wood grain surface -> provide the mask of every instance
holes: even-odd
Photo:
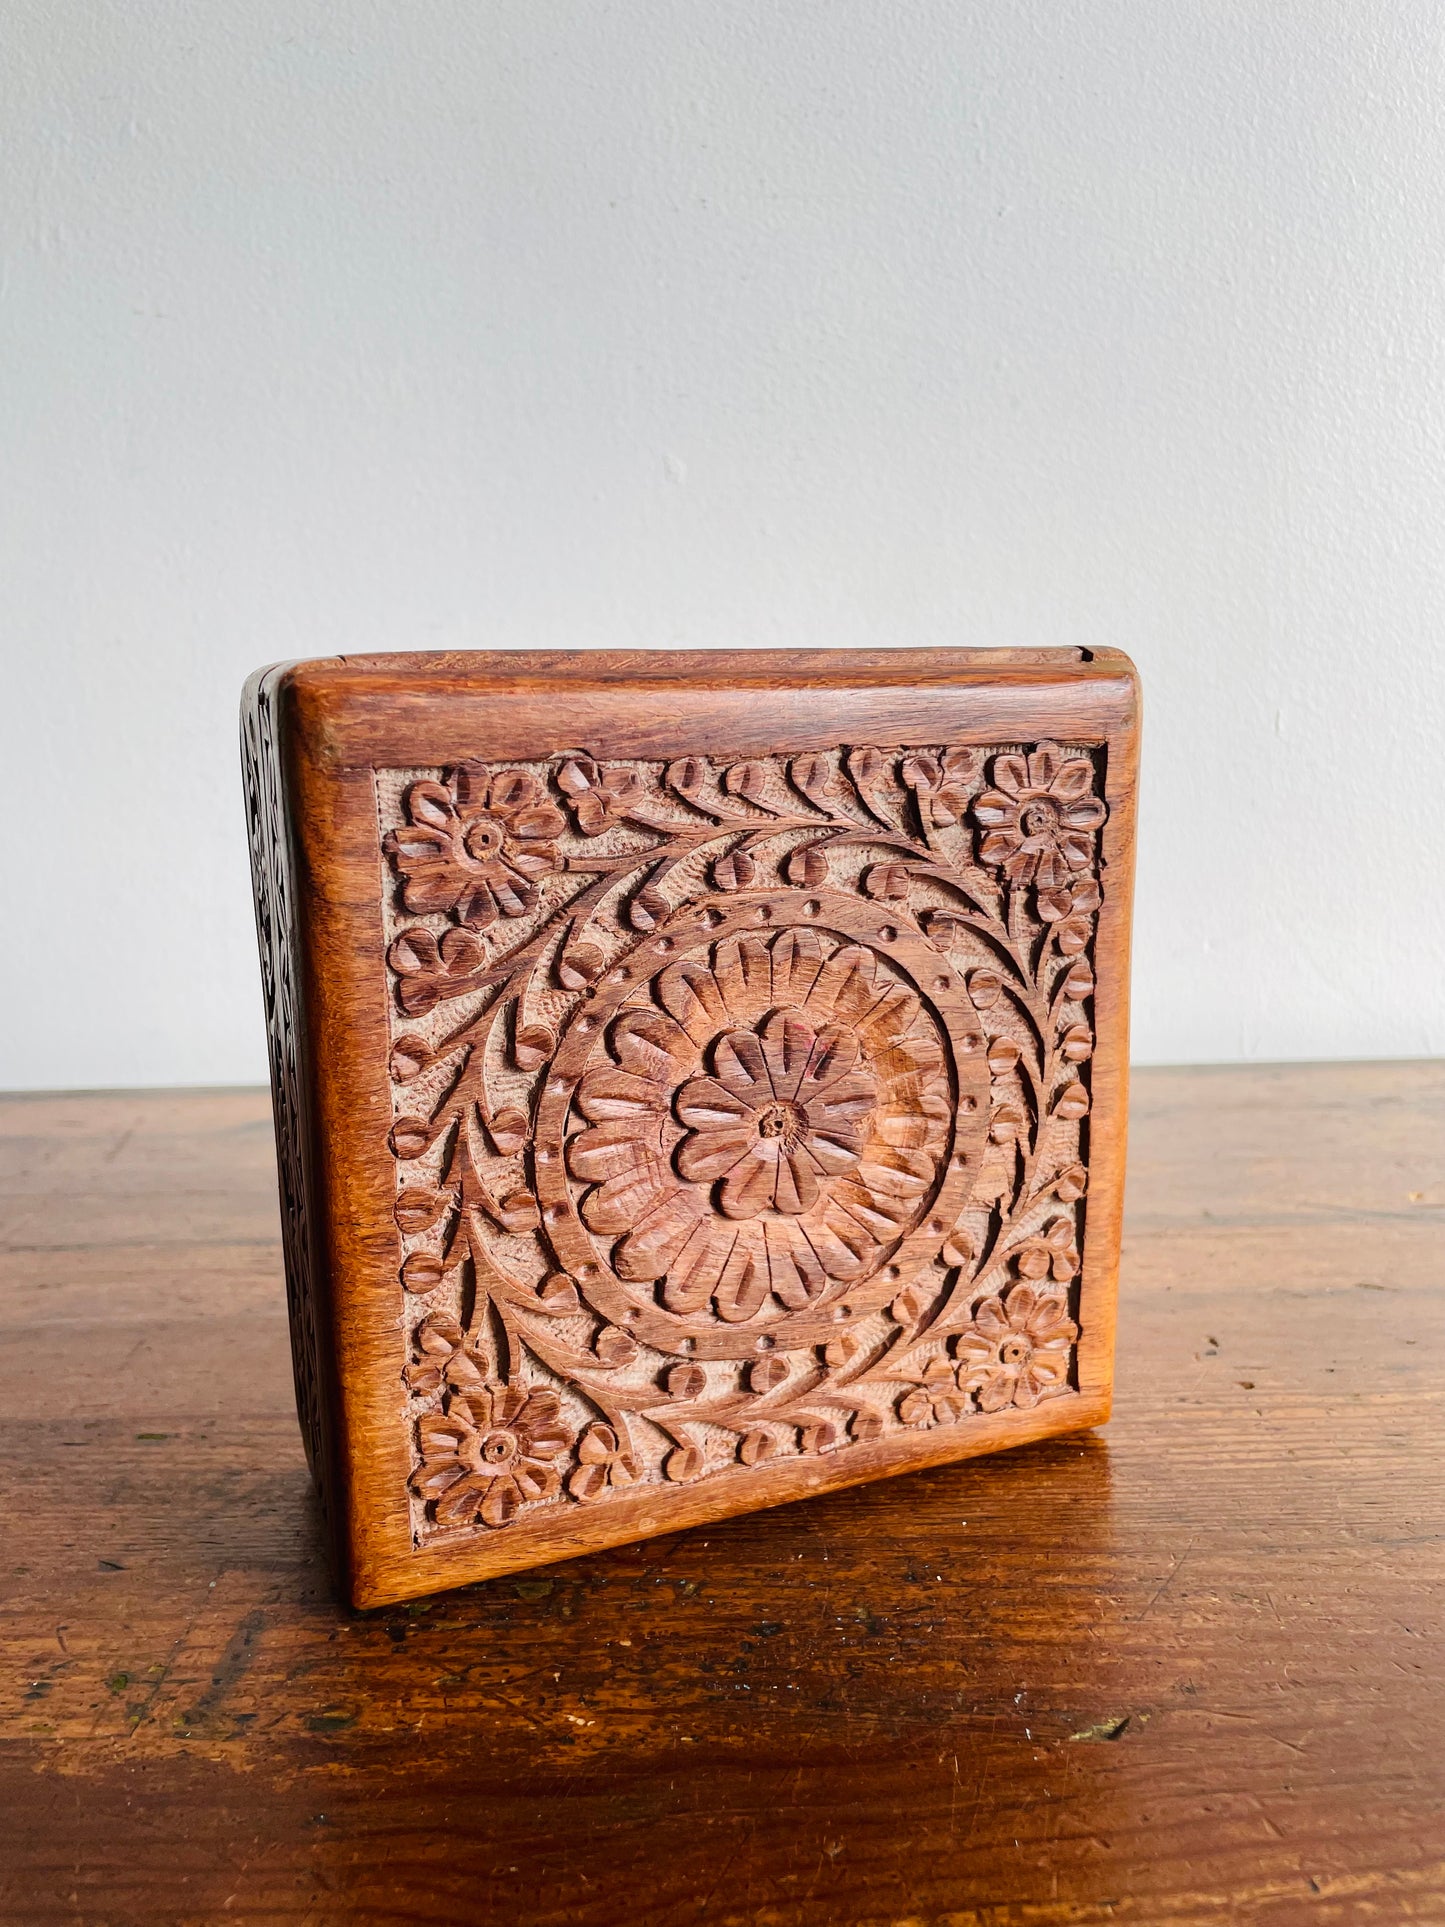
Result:
[[[1114,1420],[1106,1430],[867,1486],[366,1616],[341,1611],[329,1594],[291,1393],[268,1100],[260,1093],[83,1095],[0,1102],[0,1507],[4,1594],[0,1716],[0,1918],[7,1922],[827,1923],[1363,1923],[1445,1920],[1441,1499],[1445,1066],[1418,1064],[1142,1073],[1136,1078]]]

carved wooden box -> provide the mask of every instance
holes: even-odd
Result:
[[[397,655],[275,667],[253,676],[243,698],[243,753],[271,1057],[298,1410],[345,1593],[366,1606],[1100,1422],[1108,1415],[1125,1132],[1127,982],[1137,736],[1137,680],[1118,652],[941,650],[867,653]]]

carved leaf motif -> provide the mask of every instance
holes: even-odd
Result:
[[[604,1466],[592,1464],[582,1464],[568,1478],[568,1490],[572,1497],[585,1504],[596,1504],[607,1496],[610,1483]]]
[[[450,1194],[415,1187],[403,1190],[395,1200],[394,1215],[398,1226],[406,1235],[416,1235],[428,1229],[452,1201]]]
[[[703,1395],[707,1386],[706,1374],[694,1363],[683,1362],[670,1367],[665,1376],[665,1385],[669,1397],[678,1400],[695,1400]]]
[[[1064,955],[1079,956],[1087,947],[1092,932],[1087,919],[1071,916],[1057,925],[1056,939],[1060,950]]]
[[[774,1390],[786,1381],[790,1374],[787,1360],[774,1354],[752,1362],[749,1368],[748,1381],[750,1388],[754,1393],[763,1394]]]
[[[942,949],[947,949],[966,934],[969,926],[966,918],[946,910],[930,908],[921,913],[920,923],[932,941]]]
[[[415,1116],[408,1116],[397,1119],[389,1135],[389,1142],[396,1156],[403,1159],[414,1159],[424,1154],[430,1146],[431,1140],[430,1128],[426,1120]]]
[[[958,1225],[944,1242],[940,1255],[946,1265],[965,1267],[972,1262],[976,1254],[976,1248],[973,1239],[964,1227]]]
[[[620,1369],[631,1365],[637,1357],[638,1348],[636,1342],[629,1333],[616,1326],[604,1326],[597,1336],[594,1345],[594,1352],[600,1362],[612,1369]]]
[[[864,873],[863,884],[867,893],[875,898],[887,900],[900,900],[908,897],[911,880],[909,871],[903,863],[889,862],[874,865]]]
[[[911,753],[902,760],[900,772],[904,783],[913,790],[930,790],[937,787],[943,777],[939,759],[930,753],[924,751]]]
[[[1089,1111],[1089,1101],[1088,1094],[1083,1085],[1077,1081],[1073,1081],[1065,1087],[1055,1102],[1054,1109],[1056,1114],[1064,1118],[1072,1120],[1083,1117]]]
[[[988,1060],[991,1073],[995,1076],[1005,1076],[1016,1067],[1021,1055],[1020,1047],[1011,1037],[999,1035],[988,1039]]]
[[[927,1424],[932,1418],[932,1402],[922,1390],[916,1390],[903,1395],[899,1401],[897,1409],[900,1420],[906,1425]]]
[[[1060,1053],[1067,1062],[1074,1064],[1083,1063],[1093,1054],[1093,1037],[1087,1025],[1075,1024],[1068,1027],[1061,1037],[1059,1047]]]
[[[747,888],[755,881],[757,865],[745,849],[738,849],[718,859],[713,866],[713,876],[715,884],[720,890],[731,892]]]
[[[449,977],[462,977],[480,966],[485,954],[482,943],[470,929],[452,927],[444,932],[438,944],[439,959]]]
[[[530,1126],[526,1114],[514,1106],[497,1111],[490,1119],[487,1126],[489,1136],[496,1151],[502,1155],[512,1155],[521,1150],[526,1142]]]
[[[870,746],[863,746],[853,750],[848,757],[848,767],[857,784],[866,791],[876,788],[886,777],[888,766],[887,760],[878,749]]]
[[[565,1273],[553,1273],[547,1277],[539,1288],[538,1297],[542,1309],[552,1316],[564,1316],[576,1313],[580,1308],[580,1300],[575,1281]]]
[[[628,907],[628,918],[633,928],[645,932],[650,932],[670,914],[670,905],[659,889],[649,883],[642,886],[632,898]]]
[[[415,1251],[407,1256],[401,1268],[401,1280],[407,1291],[416,1294],[425,1294],[435,1290],[442,1283],[443,1269],[441,1260],[428,1251]]]
[[[726,791],[755,803],[761,803],[767,789],[767,774],[763,765],[755,761],[747,761],[730,766],[724,773],[723,781]]]
[[[703,760],[695,757],[684,757],[669,765],[666,774],[666,779],[670,785],[686,797],[693,798],[705,787],[708,773],[707,765]]]
[[[563,988],[572,991],[582,991],[595,982],[602,973],[605,963],[602,953],[596,946],[584,942],[571,944],[559,956],[556,968],[557,979]]]
[[[540,1222],[540,1215],[535,1198],[526,1189],[517,1189],[501,1200],[493,1215],[502,1229],[514,1234],[535,1230]]]
[[[790,852],[785,862],[784,873],[787,879],[794,887],[813,889],[823,887],[829,876],[827,860],[822,850],[815,844],[801,846]]]
[[[812,800],[825,808],[836,792],[836,781],[827,758],[818,754],[806,754],[794,758],[789,769],[796,787]]]
[[[663,1469],[667,1480],[681,1484],[696,1478],[703,1472],[705,1463],[702,1452],[693,1444],[676,1447],[666,1458]]]
[[[1054,923],[1069,916],[1073,905],[1073,892],[1066,887],[1052,890],[1039,889],[1036,901],[1039,915],[1045,922]]]
[[[514,1040],[513,1055],[518,1068],[525,1071],[534,1071],[549,1060],[555,1049],[555,1036],[545,1024],[531,1023],[517,1029]]]
[[[1003,988],[1002,980],[998,973],[990,968],[974,969],[968,974],[967,985],[969,996],[976,1009],[982,1012],[991,1008],[997,1003]]]
[[[900,1325],[911,1326],[917,1322],[927,1308],[929,1302],[919,1285],[909,1285],[895,1297],[890,1306],[890,1314]]]
[[[392,943],[387,953],[392,969],[404,976],[430,974],[440,969],[440,956],[436,939],[431,932],[423,927],[418,926],[403,931]]]
[[[389,1060],[392,1079],[398,1083],[407,1082],[419,1075],[428,1068],[431,1061],[431,1052],[425,1040],[413,1034],[405,1034],[395,1040],[392,1046]]]

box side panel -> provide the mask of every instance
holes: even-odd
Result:
[[[245,684],[241,713],[241,754],[254,903],[262,979],[276,1145],[282,1240],[297,1413],[307,1458],[330,1540],[334,1545],[338,1524],[334,1472],[334,1407],[321,1236],[315,1180],[316,1148],[312,1087],[302,987],[302,952],[306,936],[299,920],[292,814],[286,781],[278,695],[284,667],[260,671]]]
[[[1100,885],[1103,897],[1093,955],[1096,983],[1092,1004],[1095,1046],[1090,1083],[1091,1108],[1083,1136],[1089,1188],[1085,1202],[1077,1382],[1086,1397],[1103,1402],[1105,1417],[1112,1397],[1128,1124],[1130,971],[1139,749],[1139,698],[1137,674],[1126,656],[1109,652],[1117,678],[1109,713],[1102,720],[1106,757],[1104,795],[1109,813],[1100,833]]]

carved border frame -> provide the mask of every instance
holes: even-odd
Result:
[[[334,1490],[327,1494],[345,1587],[356,1605],[376,1605],[846,1485],[1101,1423],[1109,1413],[1127,1097],[1127,1002],[1138,732],[1137,678],[1117,652],[903,651],[646,655],[395,657],[281,666],[254,680],[278,718],[294,855],[296,982],[301,1011],[299,1060],[314,1108],[315,1327],[334,1334]],[[395,1296],[401,1246],[396,1225],[387,973],[377,966],[387,947],[377,861],[376,769],[549,760],[579,745],[597,745],[609,761],[797,756],[850,743],[992,745],[1047,739],[1100,749],[1108,817],[1100,835],[1100,872],[1108,879],[1095,937],[1094,1054],[1091,1070],[1089,1229],[1080,1284],[1076,1395],[949,1426],[853,1444],[846,1452],[755,1465],[746,1478],[615,1492],[605,1506],[556,1508],[521,1537],[509,1532],[416,1537],[406,1490],[413,1454],[394,1396],[406,1359]]]

